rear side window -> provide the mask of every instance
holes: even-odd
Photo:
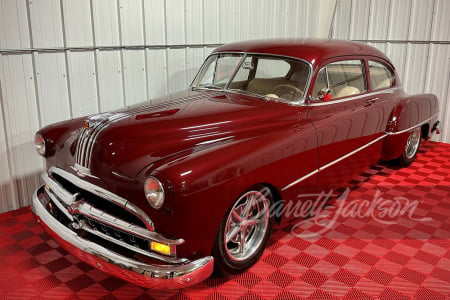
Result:
[[[383,64],[378,62],[369,60],[369,70],[371,86],[372,90],[376,90],[386,88],[392,87],[394,84],[394,79],[395,79],[393,71],[390,68]]]
[[[313,91],[313,96],[317,97],[322,89],[326,88],[332,93],[332,98],[339,98],[362,93],[366,91],[366,86],[364,72],[364,66],[362,60],[346,60],[331,63],[325,66],[319,71]]]

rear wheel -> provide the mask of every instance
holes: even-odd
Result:
[[[268,242],[273,225],[273,217],[270,217],[269,210],[270,206],[273,202],[273,197],[269,189],[259,186],[255,186],[244,193],[236,200],[227,212],[220,225],[216,238],[213,250],[213,255],[215,259],[215,263],[216,271],[224,275],[230,275],[235,274],[251,266],[259,259],[265,248]]]
[[[409,136],[403,152],[402,155],[399,159],[401,167],[402,166],[409,166],[415,159],[417,155],[419,148],[421,140],[421,127],[419,126],[412,131]]]

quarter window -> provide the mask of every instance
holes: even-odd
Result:
[[[369,70],[371,86],[372,90],[376,90],[386,88],[392,87],[394,84],[394,73],[388,67],[381,63],[374,61],[369,61]]]
[[[317,76],[313,92],[313,97],[319,97],[322,92],[326,89],[332,94],[331,99],[339,98],[362,93],[366,91],[366,86],[364,72],[364,66],[361,60],[346,60],[331,63],[321,68]]]

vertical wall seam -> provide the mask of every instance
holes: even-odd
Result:
[[[184,67],[185,81],[184,83],[185,87],[188,86],[188,57],[189,47],[188,47],[184,49]],[[184,0],[184,43],[187,44],[187,5],[186,1],[188,0]]]
[[[145,47],[143,50],[144,51],[144,55],[145,81],[146,97],[146,101],[150,101],[149,77],[148,58],[148,51]],[[143,41],[145,46],[147,46],[146,20],[145,15],[145,1],[141,0],[142,19],[143,29]]]
[[[125,70],[123,54],[124,49],[120,49],[120,55],[121,73],[122,93],[122,106],[126,106],[126,98],[125,79],[125,74],[124,70]],[[121,7],[120,0],[116,0],[117,6],[118,23],[119,39],[119,45],[124,47],[123,43],[122,36],[122,28],[121,11]]]
[[[42,127],[42,123],[41,116],[39,93],[37,79],[37,75],[35,59],[36,52],[32,52],[34,53],[31,53],[32,63],[33,79],[34,83],[35,95],[35,99],[38,115],[38,123],[39,127]],[[33,49],[34,47],[32,31],[30,12],[29,1],[27,0],[26,3],[27,22],[29,34],[30,44],[30,48]]]
[[[3,125],[2,123],[3,130],[2,128],[5,138],[5,145],[7,160],[9,180],[9,184],[11,192],[11,198],[13,199],[8,199],[8,210],[11,210],[17,208],[16,203],[20,203],[19,198],[19,192],[16,184],[15,183],[13,172],[12,163],[13,163],[10,148],[9,138],[7,130],[7,123],[6,118],[4,101],[3,94],[2,86],[0,83],[0,112],[2,116]],[[3,68],[2,73],[4,73],[5,64],[2,64]],[[3,55],[4,54],[0,55],[0,59],[3,59]]]
[[[335,18],[338,0],[335,1],[335,2],[332,18],[330,25],[328,37],[328,39],[331,39],[333,34],[333,30]]]
[[[165,48],[165,52],[166,68],[166,93],[169,93],[169,69],[168,71],[169,66],[169,62],[168,58],[169,54],[168,48]],[[167,23],[167,5],[165,0],[163,1],[164,3],[164,34],[165,44],[167,44],[167,40],[168,36],[167,29],[168,24]]]
[[[100,94],[99,83],[99,77],[98,68],[97,55],[99,50],[95,50],[93,51],[94,61],[94,65],[95,75],[96,85],[97,105],[97,111],[100,112],[102,111],[101,108]],[[97,43],[96,44],[95,29],[94,14],[93,9],[93,5],[92,1],[94,0],[89,0],[90,13],[91,23],[92,41],[94,48],[96,47]]]
[[[71,118],[75,117],[74,116],[73,111],[73,106],[71,89],[70,80],[68,55],[71,50],[64,50],[65,62],[65,74],[68,92],[69,108],[69,113]],[[64,14],[63,0],[60,0],[60,11],[62,24],[63,44],[64,48],[68,47],[67,46],[66,35],[65,21]]]

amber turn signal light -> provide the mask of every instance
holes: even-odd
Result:
[[[160,243],[158,242],[152,241],[151,240],[150,245],[151,250],[165,255],[170,256],[171,254],[171,250],[169,245]]]

